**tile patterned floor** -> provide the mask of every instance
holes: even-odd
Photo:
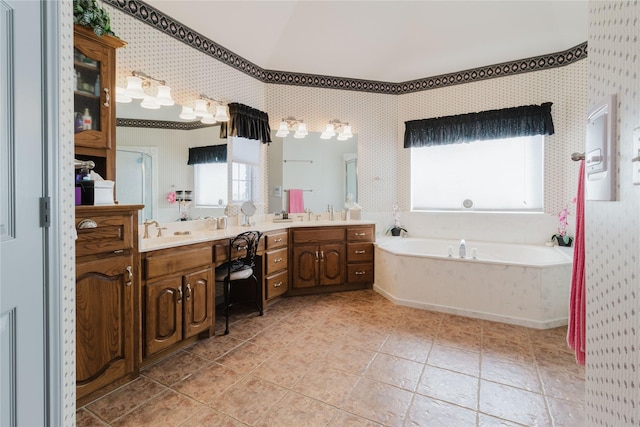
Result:
[[[221,335],[223,323],[219,318],[216,336],[187,348],[144,370],[138,379],[77,410],[77,426],[438,426],[455,427],[478,426],[580,426],[584,424],[584,369],[577,365],[565,342],[566,327],[542,331],[396,306],[371,290],[326,295],[288,298],[270,306],[262,318],[250,313],[235,313],[229,336]]]

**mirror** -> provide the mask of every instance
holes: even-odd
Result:
[[[301,189],[304,207],[315,213],[325,212],[331,203],[336,211],[343,209],[349,194],[352,194],[352,201],[357,203],[357,135],[346,141],[338,141],[335,137],[327,140],[321,139],[319,132],[311,132],[303,139],[295,139],[292,132],[284,138],[276,137],[274,131],[268,151],[268,177],[269,193],[268,212],[272,213],[284,210],[289,211],[289,189]]]
[[[171,125],[177,123],[191,123],[178,118],[180,106],[164,107],[158,110],[146,110],[139,106],[140,100],[127,104],[116,103],[116,115],[118,119],[153,120],[156,127],[116,126],[116,193],[119,204],[144,204],[145,208],[138,217],[141,222],[145,219],[155,219],[161,222],[171,222],[180,219],[186,208],[188,212],[187,218],[192,218],[223,215],[228,195],[226,163],[223,171],[216,171],[215,177],[206,182],[207,199],[214,200],[222,205],[201,207],[196,205],[196,201],[184,202],[172,202],[166,199],[169,191],[195,190],[194,166],[187,165],[190,147],[226,144],[228,140],[219,138],[219,126],[215,125],[191,129],[173,129]],[[123,120],[131,124],[135,124],[135,120]]]

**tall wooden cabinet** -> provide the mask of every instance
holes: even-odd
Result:
[[[74,26],[74,119],[75,141],[75,158],[81,160],[93,160],[97,166],[93,169],[105,179],[115,180],[115,83],[115,70],[116,56],[115,49],[124,46],[125,42],[113,36],[105,35],[98,38],[90,28],[78,25]]]
[[[78,403],[82,405],[121,384],[136,377],[139,369],[137,350],[139,324],[138,320],[139,306],[139,279],[137,245],[137,212],[142,206],[116,206],[80,206],[76,208],[76,228],[77,232],[76,249],[76,392]]]

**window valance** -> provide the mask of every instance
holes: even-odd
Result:
[[[220,138],[226,139],[229,136],[236,136],[250,139],[259,140],[263,143],[271,143],[271,132],[269,122],[268,114],[248,106],[237,103],[230,103],[228,105],[230,121],[226,122],[222,122],[220,128]]]
[[[551,114],[551,101],[540,105],[533,105],[471,113],[459,115],[409,121],[405,122],[404,148],[453,144],[481,140],[510,138],[522,136],[545,135],[551,135],[555,132]]]
[[[197,147],[189,148],[188,165],[202,164],[207,163],[227,163],[227,144],[223,144],[221,145],[217,145]]]

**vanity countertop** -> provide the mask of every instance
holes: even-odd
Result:
[[[179,222],[175,224],[181,226],[179,231],[173,229],[172,224],[161,224],[162,227],[167,227],[167,230],[163,230],[163,235],[160,237],[155,237],[143,238],[139,235],[139,252],[145,252],[203,242],[223,239],[233,237],[245,231],[252,230],[257,230],[264,233],[269,231],[293,228],[308,227],[349,226],[375,224],[375,221],[361,220],[333,220],[280,222],[265,222],[257,223],[251,226],[229,226],[224,229],[207,228],[204,220],[195,221]],[[157,229],[153,226],[149,226],[149,235],[155,235]],[[173,234],[176,232],[180,233],[182,231],[189,231],[191,234]],[[140,229],[144,229],[141,224]]]

